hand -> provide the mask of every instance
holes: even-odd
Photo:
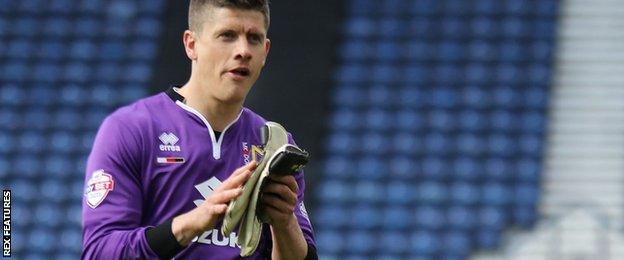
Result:
[[[249,178],[257,166],[257,162],[253,161],[234,171],[229,178],[224,181],[200,206],[192,210],[173,219],[172,226],[172,230],[180,245],[185,246],[196,236],[207,230],[213,229],[217,222],[222,219],[227,209],[229,202],[242,194],[242,186]]]
[[[273,174],[268,176],[268,179],[262,191],[261,204],[261,210],[271,219],[269,224],[276,228],[286,228],[289,224],[297,223],[293,213],[297,203],[298,185],[294,176],[292,175],[283,175]]]

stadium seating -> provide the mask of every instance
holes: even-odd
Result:
[[[165,0],[54,0],[50,1],[34,0],[12,1],[1,0],[0,8],[0,186],[13,188],[13,255],[19,259],[79,259],[83,239],[80,224],[85,162],[96,131],[104,117],[115,108],[147,95],[152,64],[157,56],[157,41],[162,29],[160,22]]]
[[[313,214],[321,259],[465,259],[474,251],[496,249],[501,243],[502,232],[509,228],[530,228],[536,220],[536,205],[539,198],[539,187],[550,80],[558,1],[438,0],[400,1],[346,0],[346,13],[337,54],[338,62],[334,79],[329,127],[326,139],[323,174],[315,195],[318,207]]]

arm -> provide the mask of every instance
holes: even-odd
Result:
[[[144,235],[145,227],[139,227],[142,216],[142,194],[139,173],[139,152],[140,147],[133,133],[114,117],[110,116],[104,121],[95,139],[87,164],[85,179],[85,191],[83,203],[83,246],[82,259],[152,259],[157,257],[149,247]]]
[[[312,228],[303,204],[304,192],[305,185],[302,171],[294,176],[290,175],[284,176],[272,175],[264,190],[262,199],[263,209],[269,216],[271,220],[270,226],[273,245],[272,254],[272,259],[317,259],[315,246]]]

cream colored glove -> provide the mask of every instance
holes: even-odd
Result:
[[[261,190],[266,179],[269,175],[269,169],[273,167],[273,162],[287,152],[291,152],[300,153],[302,158],[294,167],[292,171],[297,171],[307,163],[307,153],[293,145],[288,144],[288,139],[287,132],[280,124],[273,122],[267,122],[263,130],[264,154],[261,161],[248,180],[243,187],[243,194],[236,199],[231,201],[225,214],[221,231],[223,235],[227,237],[239,225],[238,243],[241,247],[241,251],[240,255],[244,257],[252,254],[257,248],[261,235],[262,227],[262,223],[269,221],[266,216],[259,217],[256,213]]]

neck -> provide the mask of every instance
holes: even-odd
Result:
[[[186,104],[196,110],[204,116],[214,131],[223,132],[226,126],[235,120],[239,114],[242,108],[242,103],[237,103],[229,104],[218,100],[198,84],[194,84],[194,81],[189,81],[179,90],[179,94],[183,96]]]

